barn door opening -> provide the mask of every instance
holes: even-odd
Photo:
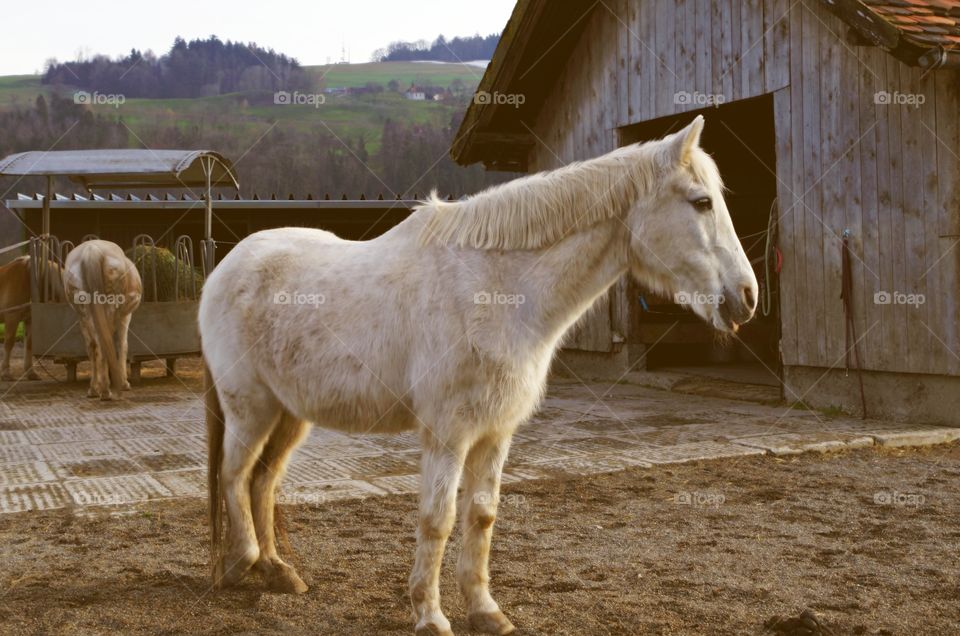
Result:
[[[763,302],[755,319],[743,327],[737,339],[725,342],[697,317],[668,298],[657,296],[649,290],[636,288],[632,294],[635,308],[632,327],[634,341],[646,346],[647,369],[670,369],[748,383],[776,385],[780,383],[779,347],[780,323],[776,279],[775,229],[768,249],[767,237],[771,216],[776,220],[776,185],[774,109],[772,95],[733,102],[695,112],[662,118],[622,128],[620,132],[621,145],[655,139],[683,128],[699,112],[706,120],[701,144],[715,159],[728,190],[725,197],[735,227],[760,283]]]

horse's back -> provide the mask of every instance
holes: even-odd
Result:
[[[397,232],[386,240],[347,241],[325,231],[303,228],[284,228],[259,232],[243,240],[219,263],[205,285],[200,305],[199,320],[205,358],[217,382],[239,387],[264,383],[294,414],[318,423],[396,430],[412,426],[405,400],[398,400],[409,388],[411,348],[422,339],[412,318],[419,303],[409,295],[419,279],[405,268],[412,262],[410,244]]]

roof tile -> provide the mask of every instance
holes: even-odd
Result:
[[[870,8],[877,15],[901,31],[903,37],[923,46],[939,45],[950,48],[955,48],[960,41],[960,1],[948,0],[860,0],[863,4]]]

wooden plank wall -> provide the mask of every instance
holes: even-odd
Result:
[[[778,184],[783,271],[781,275],[782,352],[785,364],[827,367],[842,364],[847,345],[841,300],[841,232],[849,228],[854,254],[855,314],[864,366],[872,370],[960,375],[960,275],[960,158],[960,73],[945,70],[924,74],[876,48],[851,46],[842,38],[848,28],[815,0],[614,0],[599,4],[532,130],[539,141],[531,156],[531,170],[547,169],[607,152],[618,145],[617,127],[703,108],[704,96],[729,102],[773,92],[778,164],[768,168]],[[621,283],[579,327],[567,347],[593,351],[609,351],[612,332],[626,333],[631,301]],[[923,293],[926,302],[919,306],[874,303],[875,293]],[[921,106],[878,103],[874,95],[881,93],[923,96]]]
[[[960,314],[957,306],[960,259],[960,197],[957,192],[960,127],[957,122],[960,73],[948,71],[923,73],[877,48],[851,46],[842,37],[847,27],[818,2],[805,0],[789,9],[789,83],[775,92],[781,241],[785,264],[781,277],[782,345],[784,364],[827,367],[843,364],[846,348],[841,291],[841,234],[845,228],[851,231],[855,314],[864,368],[883,371],[960,375]],[[875,294],[923,294],[922,305],[876,304]],[[883,103],[878,94],[898,96],[914,103]]]

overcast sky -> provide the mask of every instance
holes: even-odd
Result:
[[[133,0],[88,0],[68,2],[61,0],[14,0],[3,5],[4,27],[0,42],[0,75],[41,73],[46,59],[54,57],[61,61],[75,60],[78,52],[106,54],[113,57],[127,53],[133,48],[165,54],[178,34],[187,40],[215,35],[225,40],[252,42],[292,56],[306,66],[339,61],[343,45],[347,47],[351,62],[368,62],[373,51],[395,40],[432,40],[441,33],[448,37],[501,32],[516,0],[230,0],[167,0],[158,3]]]

